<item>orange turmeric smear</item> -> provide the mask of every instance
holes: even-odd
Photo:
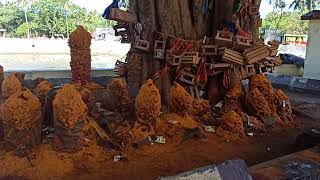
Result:
[[[135,105],[138,118],[143,122],[148,123],[152,121],[156,121],[154,119],[160,115],[161,105],[161,97],[158,89],[155,85],[152,80],[148,79],[140,89],[138,96],[137,96]]]
[[[240,83],[238,83],[231,87],[230,89],[226,94],[225,98],[224,99],[224,112],[229,112],[227,111],[233,110],[237,112],[237,113],[241,113],[243,111],[242,102],[242,98],[244,94],[242,87]]]
[[[109,100],[114,104],[112,105],[111,106],[119,108],[122,105],[129,105],[130,103],[130,98],[129,98],[127,85],[125,81],[125,79],[117,78],[113,78],[110,83],[108,83],[107,87],[107,91],[109,96]]]
[[[44,104],[45,100],[46,97],[48,92],[49,92],[49,90],[53,88],[53,84],[46,80],[42,81],[37,85],[36,90],[36,96],[38,97],[42,104]]]
[[[22,86],[21,82],[19,80],[14,74],[12,74],[8,76],[2,83],[2,94],[5,99],[7,99],[12,95],[20,90],[21,90]]]
[[[281,119],[285,121],[289,121],[292,122],[293,120],[293,113],[292,111],[290,102],[288,96],[281,90],[277,90],[275,93],[275,100],[277,108],[277,111]]]
[[[14,94],[8,99],[7,99],[3,105],[2,110],[2,116],[4,121],[15,126],[16,128],[21,129],[27,129],[31,127],[37,121],[39,121],[42,116],[42,109],[41,104],[37,97],[33,95],[31,91],[27,89],[22,89]]]
[[[262,120],[265,118],[270,117],[272,116],[272,112],[270,109],[268,105],[268,103],[263,94],[257,88],[253,88],[255,89],[250,90],[246,97],[248,108],[251,110],[255,117],[256,117],[261,120]]]
[[[87,107],[85,103],[84,103],[80,94],[75,88],[74,85],[67,84],[62,87],[57,93],[53,102],[54,116],[55,119],[60,122],[67,128],[74,128],[76,124],[80,122],[81,120],[85,120],[87,111]]]
[[[193,118],[194,119],[201,123],[205,124],[209,124],[211,123],[210,121],[212,118],[212,110],[209,101],[202,99],[195,99],[193,102],[192,107],[189,111],[188,114],[192,116]]]
[[[253,76],[250,78],[250,82],[249,85],[250,89],[252,89],[257,88],[264,96],[267,101],[267,103],[270,109],[274,116],[275,114],[276,116],[276,107],[274,101],[274,95],[273,88],[271,83],[264,75],[260,74]]]
[[[192,106],[193,100],[191,95],[179,84],[175,82],[173,86],[171,87],[168,99],[169,103],[169,111],[172,112],[176,113],[183,116],[186,115]]]
[[[243,122],[241,116],[234,111],[229,111],[229,112],[223,115],[221,123],[217,130],[217,135],[224,137],[226,140],[235,141],[240,141],[245,135],[245,131],[243,126]]]

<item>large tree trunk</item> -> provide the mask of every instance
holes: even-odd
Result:
[[[137,16],[137,21],[143,25],[144,27],[141,38],[145,39],[153,43],[155,39],[153,31],[161,32],[167,35],[189,40],[198,40],[204,38],[204,36],[210,37],[214,37],[217,31],[218,30],[222,30],[225,25],[224,22],[231,22],[235,4],[236,4],[236,0],[209,0],[209,11],[207,14],[203,14],[203,6],[204,0],[130,0],[130,11]],[[165,62],[157,60],[153,58],[153,51],[148,52],[138,52],[142,54],[141,59],[143,65],[142,72],[142,76],[139,83],[140,85],[163,67]],[[166,105],[168,93],[172,82],[171,81],[170,73],[168,73],[159,80],[155,82],[161,92],[163,105]],[[137,92],[137,86],[131,86],[136,89],[129,88],[129,91]],[[251,28],[254,22],[249,22]],[[256,3],[260,4],[260,0],[256,0]],[[132,48],[131,52],[135,52],[134,48]],[[246,21],[251,21],[254,19],[249,19]]]

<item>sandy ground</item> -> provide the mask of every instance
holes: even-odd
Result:
[[[291,102],[294,107],[306,113],[311,116],[316,120],[320,121],[320,96],[319,94],[315,94],[303,92],[294,92],[290,91],[292,92],[287,92],[288,96],[290,96]]]
[[[146,146],[137,150],[130,147],[123,152],[128,159],[114,163],[112,156],[119,155],[120,152],[108,149],[103,149],[97,146],[94,140],[88,142],[80,152],[74,154],[64,153],[60,153],[53,150],[50,144],[43,144],[34,149],[29,157],[30,161],[25,158],[19,158],[10,153],[2,151],[0,154],[0,177],[13,176],[21,176],[27,179],[113,179],[155,179],[160,176],[165,176],[172,175],[199,167],[223,162],[229,159],[239,158],[244,159],[249,166],[257,164],[301,150],[294,145],[295,139],[303,130],[320,125],[320,121],[316,121],[301,117],[296,117],[296,121],[300,123],[298,127],[286,129],[275,129],[270,133],[262,137],[245,137],[242,142],[228,142],[214,134],[206,134],[207,137],[203,139],[194,139],[181,143],[173,142],[170,138],[165,145],[156,145]],[[298,102],[314,100],[319,103],[319,97],[313,97],[303,94],[289,93],[290,97]],[[297,95],[300,99],[294,99]],[[306,99],[302,98],[306,95]]]
[[[155,177],[172,175],[195,168],[207,165],[220,163],[229,159],[240,158],[245,160],[249,166],[253,165],[298,151],[299,149],[294,146],[295,137],[303,130],[313,126],[315,122],[310,122],[306,119],[300,119],[304,124],[299,128],[293,128],[285,130],[276,130],[267,136],[247,138],[244,142],[238,143],[227,142],[213,134],[208,134],[206,139],[191,140],[181,144],[170,143],[170,139],[166,145],[157,145],[147,146],[141,149],[137,150],[130,149],[124,152],[128,159],[114,163],[113,156],[120,153],[112,150],[105,150],[95,145],[94,141],[90,142],[81,152],[75,154],[61,153],[55,152],[49,144],[44,144],[35,149],[30,157],[31,164],[26,158],[19,158],[9,153],[1,155],[0,176],[15,175],[26,177],[28,179],[128,179],[155,179]]]

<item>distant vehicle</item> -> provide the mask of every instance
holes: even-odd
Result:
[[[111,28],[96,28],[95,33],[95,39],[98,40],[103,40],[107,38],[107,36],[114,36],[114,30]]]
[[[111,28],[96,28],[96,29],[94,33],[94,38],[97,40],[109,40],[120,41],[120,38],[115,36],[115,33],[113,29]]]

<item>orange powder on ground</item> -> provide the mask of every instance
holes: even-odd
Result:
[[[22,86],[22,85],[18,78],[13,74],[9,75],[2,83],[2,94],[5,99],[7,99],[12,95],[17,92],[21,90]]]
[[[269,107],[268,104],[268,103],[264,96],[259,90],[258,88],[255,88],[250,90],[246,97],[247,104],[250,112],[256,117],[261,120],[262,120],[265,118],[270,117],[272,116],[272,112]]]
[[[42,109],[41,104],[38,98],[34,95],[33,95],[31,91],[27,89],[23,89],[12,95],[9,99],[7,99],[3,105],[2,110],[2,116],[4,121],[15,126],[16,128],[21,129],[27,129],[31,127],[35,122],[40,120],[42,116]]]
[[[241,116],[234,111],[229,111],[229,112],[225,114],[222,116],[222,120],[220,125],[217,129],[217,135],[224,137],[227,140],[234,141],[238,141],[245,136],[245,132],[242,119]]]
[[[252,120],[251,118],[251,123],[253,124],[254,130],[254,134],[256,135],[260,135],[266,133],[267,131],[264,124],[257,120],[256,118],[252,117],[251,116]]]
[[[67,84],[62,87],[57,93],[53,102],[54,116],[55,119],[63,124],[65,127],[70,128],[74,128],[77,123],[82,120],[85,120],[87,111],[87,107],[85,103],[84,103],[80,94],[75,88],[73,85]]]
[[[162,135],[168,138],[174,138],[170,141],[181,143],[185,135],[186,131],[187,130],[194,129],[198,128],[201,129],[200,124],[189,116],[181,116],[175,113],[168,113],[170,114],[165,114],[158,118],[156,122],[156,126],[155,131],[157,135]]]
[[[174,113],[171,113],[164,115],[163,119],[166,119],[166,121],[175,125],[176,127],[186,129],[193,129],[199,127],[199,123],[194,120],[189,116],[181,116],[178,114]]]
[[[53,88],[53,84],[46,80],[45,80],[43,81],[42,81],[37,85],[36,90],[36,94],[42,104],[44,104],[45,100],[47,96],[47,94],[49,91],[49,90]]]
[[[195,120],[204,124],[208,124],[212,123],[210,122],[212,118],[212,110],[209,101],[202,99],[196,99],[195,101],[194,99],[192,106],[189,110],[188,114],[192,116]]]
[[[104,87],[96,83],[92,82],[89,82],[83,85],[80,83],[74,83],[72,84],[79,93],[81,94],[82,98],[86,104],[89,103],[95,103],[99,97],[96,97],[96,95],[100,93],[104,88]]]
[[[244,124],[248,124],[248,120],[251,125],[252,123],[253,131],[254,135],[260,135],[267,132],[267,131],[264,124],[255,118],[255,117],[247,115],[247,114],[242,112],[241,114],[243,121]]]
[[[271,83],[265,76],[261,74],[259,74],[252,76],[250,79],[249,86],[250,90],[257,88],[264,96],[267,101],[269,107],[273,114],[276,114],[276,107],[274,101],[274,93],[273,88]]]
[[[233,87],[232,86],[228,92],[227,92],[225,97],[224,100],[224,108],[223,106],[224,112],[229,112],[227,111],[233,110],[237,112],[237,113],[241,113],[243,111],[242,102],[243,95],[244,95],[242,87],[240,83],[236,83]]]
[[[135,140],[141,140],[148,137],[149,136],[153,136],[155,134],[154,129],[152,126],[144,125],[137,122],[135,122],[135,124],[133,128],[132,130],[131,128],[131,133],[132,133]]]
[[[175,119],[173,119],[173,118],[178,116],[179,115],[172,117],[172,114],[165,114],[156,120],[156,122],[155,131],[157,135],[162,135],[166,137],[171,138],[177,135],[178,133],[178,129],[174,124],[173,122],[179,122]]]
[[[279,89],[275,93],[276,107],[277,105],[278,114],[282,120],[286,122],[291,121],[293,121],[293,115],[289,98],[283,91]]]
[[[284,100],[285,101],[289,101],[289,97],[280,89],[276,91],[275,94],[275,99],[277,104],[282,104]]]
[[[137,94],[135,105],[136,111],[138,118],[144,122],[149,122],[155,120],[155,118],[159,116],[160,115],[161,105],[161,97],[158,88],[154,85],[153,81],[149,79],[143,85],[140,89],[138,95]]]
[[[188,112],[192,107],[193,99],[191,95],[178,83],[175,82],[173,86],[171,87],[168,98],[169,106],[169,111],[183,116],[187,114]]]
[[[121,142],[125,145],[130,144],[130,141],[131,143],[133,139],[134,141],[134,137],[132,137],[132,133],[133,134],[131,129],[132,129],[131,124],[124,122],[126,123],[120,123],[122,124],[117,123],[115,127],[113,128],[113,132],[111,134],[113,139],[117,141],[117,142]],[[134,125],[135,127],[135,124]]]
[[[106,108],[117,112],[121,112],[122,109],[127,109],[127,110],[131,109],[130,106],[130,99],[129,97],[127,83],[126,85],[125,79],[119,78],[113,78],[109,84],[108,82],[107,89],[107,96],[108,96],[106,104]]]

